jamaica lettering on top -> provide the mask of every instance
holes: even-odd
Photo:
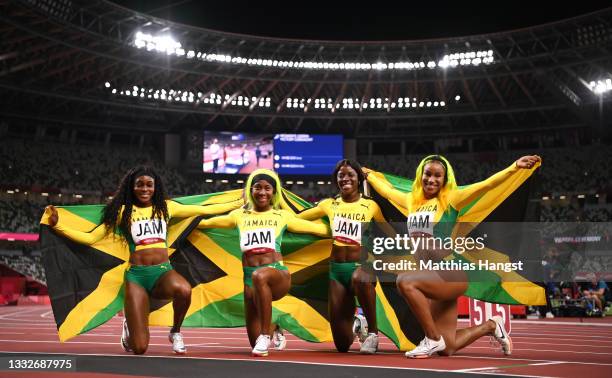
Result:
[[[352,212],[348,213],[339,213],[335,214],[335,217],[338,217],[350,220],[362,222],[366,222],[367,221],[366,214],[364,213],[357,213]]]
[[[246,218],[248,219],[244,219],[242,223],[242,227],[278,227],[278,220],[276,219],[264,219],[250,218]]]

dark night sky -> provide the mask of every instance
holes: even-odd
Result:
[[[561,0],[553,1],[494,1],[484,2],[419,0],[388,1],[356,0],[352,2],[295,0],[281,2],[261,0],[255,1],[205,0],[111,0],[116,3],[129,8],[156,16],[178,22],[218,30],[246,34],[277,37],[331,40],[392,40],[449,37],[509,30],[560,20],[612,6],[612,0],[604,1]]]

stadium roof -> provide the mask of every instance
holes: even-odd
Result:
[[[4,37],[0,45],[0,94],[4,100],[0,107],[2,117],[49,123],[87,130],[110,129],[139,132],[179,132],[186,129],[226,129],[259,131],[336,132],[360,138],[427,137],[542,132],[600,127],[611,96],[602,92],[612,85],[612,8],[561,21],[511,31],[433,39],[372,42],[312,41],[251,36],[178,24],[99,0],[25,0],[0,3],[0,22]]]
[[[161,0],[111,0],[117,4],[147,14],[179,23],[215,30],[243,34],[281,38],[325,40],[407,40],[464,36],[508,31],[558,21],[610,7],[610,2],[605,0],[568,2],[552,5],[536,4],[532,1],[489,1],[485,2],[463,1],[419,1],[375,3],[348,1],[320,1],[296,2],[237,0],[231,1]]]

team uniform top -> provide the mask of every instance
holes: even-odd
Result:
[[[226,215],[213,217],[200,222],[199,227],[206,228],[238,228],[240,239],[240,248],[243,253],[252,254],[257,254],[271,252],[275,251],[280,253],[283,235],[286,230],[297,233],[308,233],[323,237],[329,236],[328,229],[326,225],[311,222],[298,218],[291,212],[284,210],[271,210],[260,212],[248,209],[236,209]]]
[[[429,200],[425,199],[415,206],[412,206],[413,197],[411,192],[407,193],[395,189],[375,175],[369,175],[367,180],[382,196],[408,209],[407,226],[409,235],[417,234],[426,235],[446,236],[450,229],[446,227],[434,230],[435,226],[454,225],[461,210],[487,191],[502,183],[519,169],[514,162],[511,166],[497,173],[485,180],[465,187],[449,191],[447,197],[446,204],[442,203],[438,196]]]
[[[360,246],[362,242],[362,228],[365,224],[374,220],[378,222],[386,222],[377,203],[372,200],[362,196],[358,201],[352,202],[344,202],[341,197],[335,198],[328,198],[318,203],[317,206],[304,211],[298,214],[298,217],[309,220],[316,219],[326,216],[328,217],[332,228],[333,244],[340,246]]]
[[[167,248],[167,223],[164,219],[158,218],[152,219],[153,206],[145,207],[138,207],[134,205],[132,209],[130,233],[127,237],[130,252],[153,248]],[[236,207],[238,203],[218,204],[202,206],[198,205],[183,205],[171,200],[166,200],[166,202],[169,218],[183,218],[200,215],[208,215],[222,213]],[[90,232],[84,232],[70,229],[64,226],[58,221],[55,229],[77,243],[92,244],[102,239],[106,234],[106,228],[104,224],[98,226]],[[120,212],[122,214],[125,206],[122,206]]]

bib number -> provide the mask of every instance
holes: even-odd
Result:
[[[333,227],[332,230],[334,239],[344,243],[350,244],[361,245],[362,238],[361,237],[361,222],[351,220],[346,218],[340,217],[334,217]]]
[[[241,252],[258,253],[265,253],[271,251],[275,251],[275,238],[274,229],[270,228],[261,228],[241,232],[240,240]]]

